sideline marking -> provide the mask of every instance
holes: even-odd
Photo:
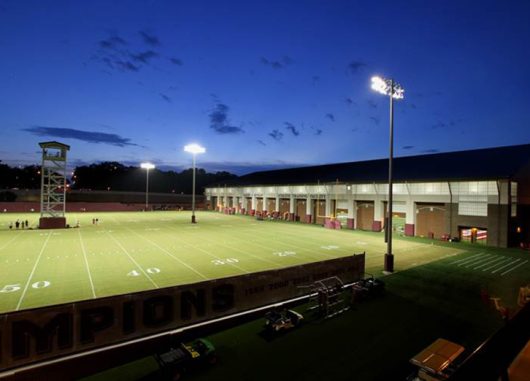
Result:
[[[33,276],[41,257],[49,240],[51,236],[51,233],[49,233],[41,249],[36,261],[30,274],[22,294],[17,305],[15,310],[18,311],[20,308],[23,299],[26,293],[30,283],[31,279]]]
[[[502,276],[503,276],[509,272],[510,272],[515,269],[528,262],[528,260],[525,260],[525,261],[518,264],[514,267],[500,274]]]
[[[482,254],[483,253],[479,253],[472,255],[472,256],[461,259],[458,260],[450,263],[451,264],[455,264],[461,262],[466,261],[474,257],[476,257]]]
[[[81,234],[80,229],[78,229],[79,239],[80,237],[81,246],[85,263],[89,279],[93,296],[94,299],[97,298],[90,270],[87,258],[85,247],[82,238]]]
[[[483,272],[488,271],[500,265],[506,264],[507,262],[512,260],[512,258],[508,258],[510,257],[506,258],[502,261],[497,263],[492,266],[487,267],[482,270]]]
[[[457,265],[457,266],[461,266],[473,264],[477,264],[482,262],[482,261],[490,259],[491,255],[492,254],[485,254],[478,257],[474,258],[466,262],[463,262]]]
[[[515,259],[515,260],[491,272],[493,274],[501,270],[502,269],[507,267],[520,261],[520,259]]]

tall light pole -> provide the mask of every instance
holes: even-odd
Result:
[[[205,148],[199,145],[194,143],[195,144],[189,144],[184,147],[184,151],[191,153],[192,153],[193,159],[193,174],[192,197],[192,216],[191,221],[192,223],[196,223],[195,212],[195,174],[196,160],[196,156],[197,154],[201,154],[206,152]]]
[[[387,243],[387,252],[385,255],[384,270],[388,272],[394,272],[394,260],[392,252],[392,221],[393,187],[393,174],[392,170],[393,152],[393,99],[404,99],[404,88],[392,79],[388,79],[374,75],[372,78],[372,89],[384,95],[389,96],[390,100],[390,122],[389,145],[389,171],[388,180],[389,186],[388,193],[387,216],[387,222],[385,228],[385,236]]]
[[[147,212],[148,208],[148,200],[149,180],[149,170],[155,168],[155,165],[151,163],[145,162],[146,163],[141,163],[141,168],[146,170],[146,188],[145,209]]]

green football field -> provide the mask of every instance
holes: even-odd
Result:
[[[54,230],[37,230],[38,214],[14,214],[4,213],[0,215],[0,312],[5,312],[145,290],[284,267],[366,252],[366,272],[381,274],[386,246],[381,233],[325,229],[319,226],[269,221],[259,221],[247,216],[231,216],[210,212],[197,213],[198,224],[190,224],[190,212],[161,212],[91,213],[67,214],[68,223],[72,226],[79,224],[78,228]],[[515,266],[514,272],[522,270],[528,265],[521,260],[511,263],[517,258],[500,257],[490,254],[485,257],[492,261],[482,266],[484,247],[434,245],[426,240],[397,238],[393,243],[397,272],[443,258],[455,256],[445,262],[457,271],[478,268],[476,272],[482,276],[496,277]],[[9,228],[17,219],[29,222],[29,228]],[[497,262],[506,266],[492,274]],[[99,223],[92,223],[96,217]]]

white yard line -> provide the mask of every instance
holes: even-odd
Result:
[[[201,277],[206,280],[210,280],[211,279],[207,277],[191,266],[172,254],[172,253],[160,246],[155,242],[145,237],[131,229],[127,228],[129,230],[137,235],[141,238],[153,245],[181,264],[197,274]]]
[[[507,263],[507,262],[512,260],[512,258],[507,258],[505,257],[502,261],[497,263],[492,266],[487,266],[489,267],[485,268],[482,270],[483,272],[488,271],[501,265],[503,265]]]
[[[489,254],[484,254],[479,257],[477,257],[465,262],[463,262],[457,265],[458,266],[466,266],[472,264],[476,264],[480,263],[485,260],[490,259],[491,255]]]
[[[264,246],[255,242],[258,240],[264,240],[271,243],[271,240],[274,240],[274,243],[278,245],[278,246],[283,245],[296,249],[296,250],[309,252],[315,259],[322,259],[322,257],[334,258],[338,257],[326,253],[322,251],[316,251],[312,249],[301,247],[291,243],[288,243],[284,240],[281,241],[273,239],[275,238],[273,237],[270,239],[263,238],[263,233],[260,237],[252,236],[253,235],[248,235],[252,239],[247,243],[257,246],[268,249],[273,249],[269,246]],[[297,242],[292,238],[289,240]],[[275,234],[266,234],[270,236]]]
[[[17,238],[21,235],[21,232],[20,232],[13,237],[7,242],[1,246],[0,245],[0,250],[4,249],[6,247],[11,243]]]
[[[515,259],[515,260],[495,270],[491,272],[493,274],[507,267],[511,266],[511,265],[516,263],[520,261],[520,259]]]
[[[107,233],[115,242],[121,249],[129,258],[140,270],[149,280],[155,287],[155,288],[159,288],[159,286],[154,281],[147,273],[134,259],[123,246],[116,238],[109,233]]]
[[[30,274],[27,281],[24,289],[17,305],[15,310],[18,311],[21,305],[23,298],[24,298],[32,278],[34,274],[41,257],[44,251],[51,236],[51,233],[48,233],[48,235],[40,251],[36,261]]]
[[[88,262],[85,248],[83,240],[81,234],[81,229],[77,229],[80,241],[84,259],[86,268],[90,283],[93,296],[93,298],[97,298],[90,270]]]
[[[525,261],[518,264],[514,267],[500,274],[502,276],[503,276],[508,273],[521,266],[527,263],[528,261],[529,260],[525,260]]]
[[[472,256],[461,259],[458,260],[450,263],[450,264],[454,264],[459,263],[465,261],[466,261],[475,257],[482,255],[482,253],[478,253],[473,255]]]
[[[473,268],[475,270],[481,268],[490,264],[504,259],[506,257],[494,255],[487,260],[485,262],[478,266]],[[475,265],[473,265],[469,265],[465,267],[471,267]]]
[[[222,260],[223,259],[210,252],[199,247],[186,242],[181,238],[177,237],[177,239],[185,245],[194,249],[202,252],[218,260]],[[227,263],[230,265],[242,271],[247,274],[251,273],[251,271],[249,271],[233,263]],[[173,230],[177,230],[176,229],[170,226],[169,229]]]

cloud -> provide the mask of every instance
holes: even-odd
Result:
[[[356,60],[355,60],[353,61],[352,61],[347,65],[347,69],[350,74],[356,74],[362,69],[368,65],[364,62]]]
[[[266,146],[267,144],[261,140],[257,140],[257,142],[261,145]]]
[[[415,146],[409,145],[405,146],[403,146],[402,149],[407,150],[413,149]]]
[[[168,96],[166,94],[160,93],[159,94],[163,100],[169,103],[172,103],[172,99]]]
[[[268,134],[268,135],[272,137],[274,140],[279,141],[283,138],[283,133],[276,129],[272,131]]]
[[[354,102],[352,98],[348,97],[346,99],[345,97],[345,102],[346,102],[348,106],[356,105],[356,104],[355,100]]]
[[[141,52],[134,54],[135,53],[130,53],[130,57],[135,61],[145,63],[143,64],[148,64],[150,60],[156,57],[158,57],[158,53],[154,51],[150,50],[146,50],[148,51]]]
[[[103,62],[107,67],[114,70],[123,71],[136,72],[140,70],[144,65],[148,65],[152,59],[158,57],[160,54],[153,50],[147,50],[136,52],[132,52],[125,47],[129,44],[124,39],[115,34],[114,34],[99,42],[100,49],[94,54],[93,59]]]
[[[372,100],[367,100],[367,103],[369,107],[373,108],[377,108],[378,106],[378,104]]]
[[[292,123],[288,122],[284,122],[285,126],[286,126],[285,128],[289,131],[295,136],[299,136],[300,133]]]
[[[292,64],[293,60],[288,56],[283,56],[281,60],[271,60],[267,58],[262,56],[260,59],[260,62],[265,65],[277,70],[282,69]]]
[[[316,129],[314,135],[318,136],[322,134],[323,130],[322,132],[322,129]]]
[[[157,36],[154,35],[144,31],[140,31],[139,33],[143,39],[144,43],[154,47],[160,45],[160,42]]]
[[[99,41],[99,45],[101,48],[108,49],[116,50],[123,46],[127,45],[126,41],[120,37],[116,35],[112,35],[114,36],[109,36],[108,38]]]
[[[130,142],[130,139],[122,137],[118,135],[100,132],[86,131],[67,128],[63,128],[43,126],[33,126],[33,127],[22,129],[37,136],[45,136],[69,139],[75,139],[91,143],[99,143],[112,145],[121,147],[128,146],[138,146],[138,145]]]
[[[217,103],[213,110],[209,113],[210,123],[210,127],[218,133],[223,134],[235,134],[242,133],[245,131],[241,128],[236,126],[232,126],[229,124],[228,115],[229,107],[222,103]]]
[[[335,117],[332,113],[328,113],[324,116],[333,122],[335,122]]]
[[[108,61],[109,66],[113,68],[115,67],[123,71],[130,71],[135,72],[139,71],[140,67],[135,65],[129,61],[125,61],[117,60],[112,63]]]
[[[170,62],[175,65],[180,66],[181,66],[183,65],[183,61],[181,59],[172,57],[168,59],[171,61]]]
[[[380,119],[379,118],[374,116],[370,116],[370,119],[377,125],[379,125],[380,121]]]

